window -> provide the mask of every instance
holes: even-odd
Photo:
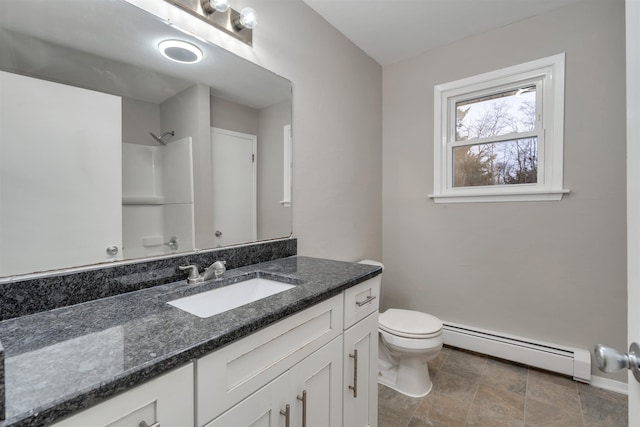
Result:
[[[554,56],[480,75],[436,86],[434,102],[434,194],[430,195],[436,203],[559,200],[570,190],[562,189],[564,90],[564,53]]]
[[[279,202],[285,207],[291,207],[291,190],[292,168],[292,142],[291,125],[289,124],[284,126],[283,151],[284,155],[283,160],[283,200]]]

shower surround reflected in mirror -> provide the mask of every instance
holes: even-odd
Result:
[[[283,128],[291,124],[291,82],[224,50],[189,36],[159,18],[121,0],[78,2],[74,0],[39,1],[35,15],[32,2],[5,0],[0,18],[0,71],[3,102],[0,108],[0,124],[2,128],[0,168],[0,278],[10,276],[136,258],[142,258],[286,237],[291,235],[291,209],[283,204]],[[223,200],[217,200],[213,178],[225,188],[240,182],[214,171],[213,127],[255,139],[256,143],[249,159],[255,175],[246,181],[256,188],[251,197],[255,213],[246,224],[231,224],[238,229],[253,228],[252,233],[238,233],[235,241],[231,226],[221,227],[213,213],[236,204],[226,192]],[[178,39],[190,42],[203,51],[203,60],[197,64],[180,64],[166,60],[157,50],[160,40]],[[241,218],[240,212],[223,212],[226,218]]]

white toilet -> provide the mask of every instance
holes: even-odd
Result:
[[[443,345],[442,324],[441,320],[431,315],[417,311],[397,309],[390,309],[379,315],[379,333],[378,382],[408,396],[415,397],[422,397],[428,394],[432,387],[432,383],[429,375],[427,362],[437,357]],[[360,263],[383,266],[382,264],[374,261],[365,260]]]

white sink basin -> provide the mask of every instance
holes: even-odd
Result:
[[[263,278],[255,278],[240,282],[209,291],[178,299],[168,302],[171,305],[202,318],[206,318],[261,299],[269,296],[289,289],[295,286]]]

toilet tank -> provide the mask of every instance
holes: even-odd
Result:
[[[384,271],[384,265],[380,262],[372,260],[366,259],[360,261],[357,263],[363,264],[377,266],[381,267]],[[381,274],[377,276],[371,279],[372,280],[376,280],[380,286],[381,284],[382,274]]]

